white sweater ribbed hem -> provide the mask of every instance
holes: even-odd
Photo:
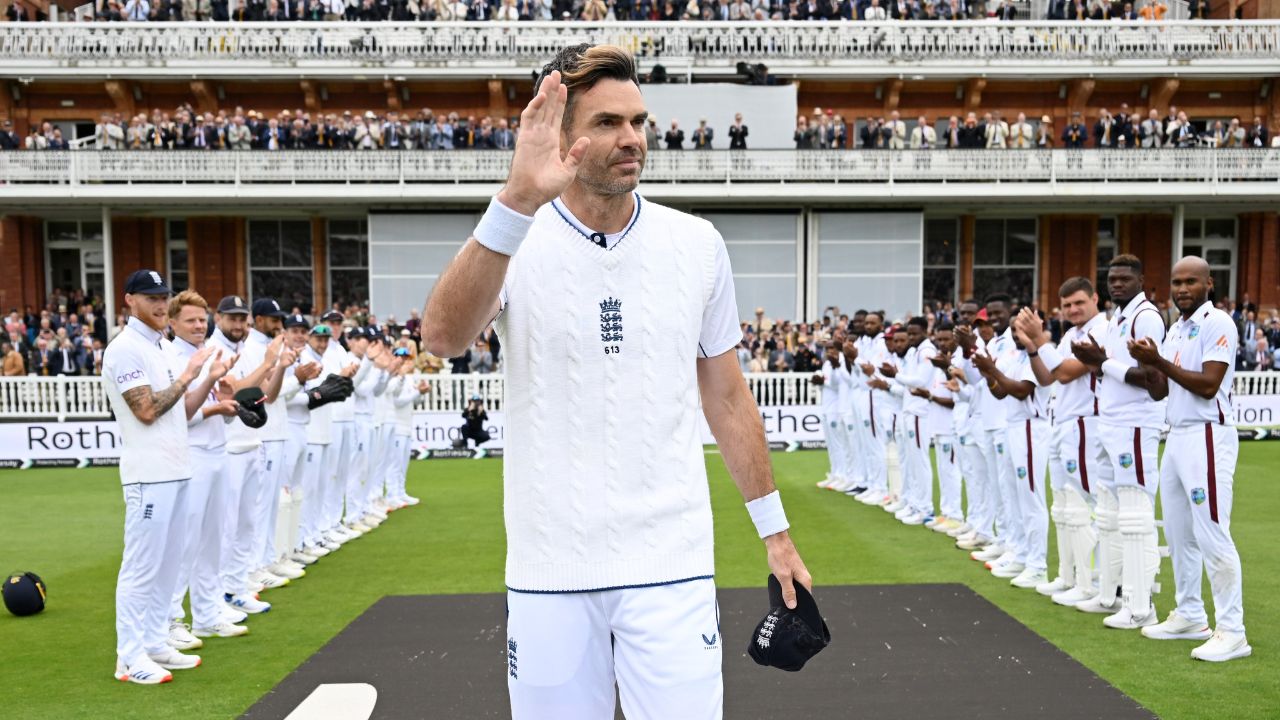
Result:
[[[603,562],[517,563],[508,558],[506,570],[506,584],[510,590],[518,592],[582,592],[665,584],[714,575],[714,560],[712,547],[678,554],[623,559]]]

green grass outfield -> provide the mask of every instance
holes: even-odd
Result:
[[[203,668],[177,673],[172,684],[147,689],[114,681],[114,586],[122,545],[122,497],[114,469],[9,471],[0,475],[0,572],[27,568],[42,574],[50,586],[50,607],[40,616],[20,619],[0,612],[0,681],[8,708],[28,718],[211,718],[232,718],[239,714],[383,595],[494,592],[502,591],[503,545],[500,460],[413,462],[409,489],[424,500],[423,505],[394,514],[383,527],[322,561],[301,582],[263,595],[276,606],[270,614],[250,620],[251,634],[244,638],[206,641]],[[813,486],[826,470],[825,452],[775,453],[772,458],[798,546],[818,584],[965,583],[1165,719],[1280,718],[1280,558],[1273,535],[1280,503],[1280,443],[1242,443],[1232,530],[1243,558],[1246,616],[1254,657],[1221,665],[1193,662],[1187,657],[1193,643],[1147,641],[1135,633],[1105,630],[1100,618],[1059,607],[1040,596],[993,578],[936,532],[902,526],[886,514]],[[767,570],[762,548],[718,455],[708,454],[716,522],[718,585],[762,587]],[[1156,600],[1162,617],[1172,606],[1172,575],[1166,559],[1161,577],[1166,589]],[[859,642],[857,636],[841,636],[835,642]]]

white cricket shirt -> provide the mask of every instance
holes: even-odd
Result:
[[[1161,354],[1176,366],[1201,373],[1206,362],[1221,362],[1227,365],[1226,373],[1213,399],[1199,397],[1170,379],[1167,409],[1168,424],[1172,427],[1180,427],[1211,423],[1234,426],[1232,391],[1234,379],[1234,365],[1238,344],[1237,327],[1228,314],[1206,302],[1188,318],[1180,318],[1174,324],[1161,348]]]

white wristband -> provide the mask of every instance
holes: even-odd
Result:
[[[762,539],[770,535],[787,530],[789,526],[778,491],[776,490],[766,495],[746,503],[746,507],[759,535]]]
[[[506,206],[494,197],[472,234],[480,244],[493,251],[508,256],[513,256],[519,248],[534,221],[533,217],[524,215]]]
[[[1037,351],[1046,369],[1051,373],[1055,371],[1062,363],[1063,359],[1057,348],[1050,343],[1044,343]]]
[[[1127,372],[1130,368],[1118,360],[1114,359],[1109,359],[1103,362],[1101,367],[1104,377],[1110,377],[1124,383]]]

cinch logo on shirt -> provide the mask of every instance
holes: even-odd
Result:
[[[127,372],[121,375],[117,376],[116,380],[117,384],[123,384],[130,381],[138,379],[143,377],[143,370],[135,370],[133,371]]]

